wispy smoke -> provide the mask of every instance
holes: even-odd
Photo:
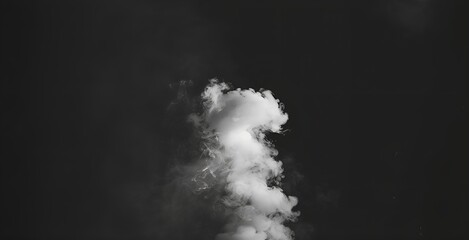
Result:
[[[273,145],[266,138],[265,132],[280,133],[288,118],[279,100],[275,99],[270,91],[264,90],[257,92],[251,89],[247,90],[236,89],[230,91],[227,84],[212,80],[203,93],[204,108],[202,114],[189,117],[203,133],[203,146],[205,154],[201,157],[204,163],[200,170],[192,179],[196,184],[198,191],[205,191],[209,189],[218,189],[222,194],[220,201],[223,207],[223,212],[228,220],[223,231],[216,236],[216,240],[288,240],[293,238],[293,232],[284,225],[285,221],[293,221],[300,214],[291,210],[298,202],[296,197],[286,196],[279,186],[282,176],[282,162],[273,159],[278,154]]]

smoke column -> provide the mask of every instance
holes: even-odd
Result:
[[[283,176],[282,162],[274,160],[277,153],[272,144],[266,140],[265,132],[281,133],[282,127],[288,119],[288,115],[283,112],[283,107],[270,91],[264,90],[257,92],[252,89],[244,90],[238,89],[230,91],[228,85],[212,79],[202,94],[204,105],[203,113],[199,115],[193,115],[189,118],[202,130],[204,137],[204,146],[206,154],[204,165],[193,179],[198,185],[200,190],[219,187],[222,193],[221,204],[228,220],[223,231],[216,236],[216,240],[288,240],[293,239],[293,232],[284,225],[284,221],[294,221],[299,214],[291,210],[298,202],[296,197],[286,196],[280,187],[280,181]]]

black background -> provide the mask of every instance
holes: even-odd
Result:
[[[189,130],[185,120],[192,97],[177,97],[178,90],[192,96],[198,95],[211,77],[230,82],[236,87],[272,90],[283,103],[290,119],[285,128],[290,130],[283,136],[272,136],[286,167],[285,192],[299,197],[301,216],[298,223],[290,226],[297,231],[297,239],[468,239],[469,218],[467,97],[469,22],[466,1],[410,0],[375,1],[317,0],[304,2],[288,1],[177,1],[2,1],[1,86],[2,137],[1,166],[1,238],[41,239],[197,239],[201,236],[213,236],[219,229],[174,204],[163,187],[170,182],[175,156],[180,156]],[[186,89],[176,87],[179,80],[192,80],[193,86]]]

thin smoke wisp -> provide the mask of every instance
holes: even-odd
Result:
[[[220,203],[227,221],[222,232],[216,236],[216,240],[288,240],[293,239],[293,232],[283,223],[296,220],[299,213],[291,209],[299,202],[296,197],[285,195],[280,187],[280,181],[283,176],[282,162],[273,158],[278,154],[272,143],[266,139],[266,132],[281,133],[283,124],[287,122],[288,116],[283,110],[283,106],[267,89],[257,92],[252,89],[243,90],[239,89],[231,90],[227,84],[212,80],[202,94],[204,105],[203,113],[196,115],[191,115],[190,118],[203,134],[204,141],[202,145],[207,153],[203,165],[192,180],[197,183],[198,191],[218,187],[221,191]]]

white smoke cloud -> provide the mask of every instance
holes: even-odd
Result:
[[[202,191],[215,185],[222,186],[224,194],[221,201],[229,220],[224,228],[224,232],[217,235],[216,240],[288,240],[293,238],[293,233],[288,227],[284,226],[284,221],[294,221],[299,214],[291,209],[299,202],[296,197],[286,196],[277,185],[282,177],[282,162],[274,160],[277,153],[272,144],[266,140],[265,132],[281,133],[281,127],[288,119],[288,115],[283,112],[283,105],[267,90],[257,92],[251,89],[247,90],[238,89],[230,91],[227,84],[212,80],[203,93],[202,97],[204,101],[204,112],[199,115],[193,115],[189,118],[203,131],[205,138],[204,146],[206,154],[204,165],[196,176],[192,179]]]

